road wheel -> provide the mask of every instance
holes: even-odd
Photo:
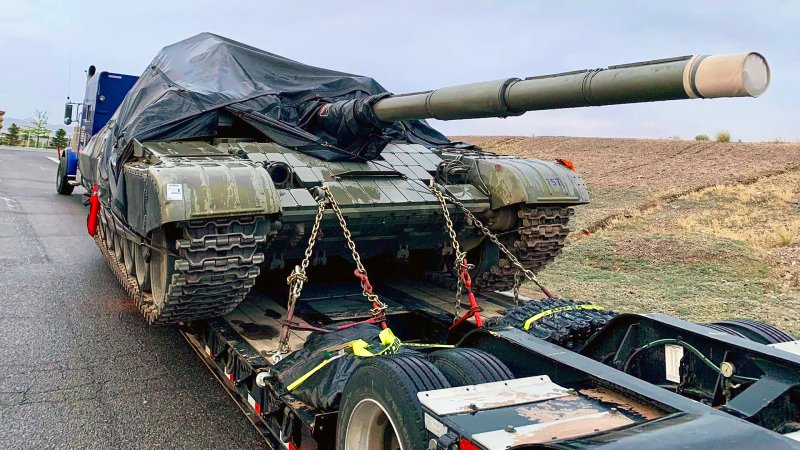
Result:
[[[418,392],[445,388],[450,386],[443,374],[429,362],[417,356],[404,355],[388,357],[377,357],[366,360],[350,377],[344,389],[337,424],[337,448],[343,450],[425,450],[428,445],[428,433],[425,427],[423,411],[417,396]]]
[[[513,374],[507,366],[496,357],[481,350],[469,348],[453,348],[434,352],[429,355],[428,359],[444,374],[451,386],[462,386],[513,379]]]
[[[123,235],[118,232],[114,232],[114,251],[116,259],[121,262],[125,259],[123,254],[125,245],[125,239]]]
[[[154,304],[159,311],[162,308],[169,293],[169,289],[175,269],[175,257],[168,253],[175,247],[173,239],[171,246],[170,241],[161,227],[152,232],[151,241],[153,246],[150,250],[151,255],[150,260],[150,275],[151,291]]]
[[[109,250],[114,250],[114,232],[107,221],[104,225],[104,236],[106,245]]]
[[[65,195],[69,195],[73,192],[74,186],[69,184],[69,180],[67,176],[67,164],[66,155],[60,159],[57,171],[56,182],[56,190],[58,194]]]
[[[134,244],[134,269],[137,282],[141,290],[145,292],[151,292],[149,255],[145,254],[149,252],[149,248],[143,244]]]
[[[106,229],[103,220],[102,215],[101,213],[98,217],[97,237],[98,236],[99,237],[101,241],[105,242],[105,231]]]
[[[134,242],[130,239],[125,238],[123,242],[123,260],[125,268],[127,274],[132,276],[135,275],[135,246]]]

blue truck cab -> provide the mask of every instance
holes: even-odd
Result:
[[[70,195],[75,186],[79,184],[78,161],[78,156],[94,134],[106,125],[137,80],[136,76],[115,73],[104,71],[97,74],[94,66],[90,66],[87,75],[87,81],[84,99],[78,106],[77,114],[78,123],[74,130],[71,145],[59,153],[59,165],[56,183],[56,189],[59,194]],[[64,123],[68,125],[72,124],[73,108],[75,104],[67,102],[65,109]]]

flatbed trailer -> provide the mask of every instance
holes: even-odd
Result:
[[[695,55],[534,77],[495,80],[392,96],[371,78],[311,67],[219,36],[204,33],[164,48],[139,79],[90,69],[77,144],[61,154],[56,191],[66,195],[79,183],[89,192],[87,226],[108,263],[150,324],[180,324],[183,333],[273,448],[367,450],[484,450],[550,448],[800,448],[800,345],[779,330],[759,322],[737,321],[699,325],[656,314],[611,314],[598,305],[554,298],[541,285],[544,301],[513,298],[488,291],[520,287],[523,278],[538,284],[533,273],[555,257],[566,241],[571,207],[589,202],[586,185],[569,160],[545,161],[500,156],[453,143],[419,120],[514,116],[526,111],[694,98],[759,97],[769,85],[769,67],[761,54]],[[452,282],[459,277],[458,294],[440,285]],[[485,293],[473,298],[471,276]],[[340,283],[356,274],[361,285]],[[463,286],[469,301],[458,300]]]
[[[418,392],[430,449],[637,448],[761,448],[800,448],[800,342],[769,346],[736,335],[735,331],[698,325],[660,314],[620,314],[575,352],[508,325],[479,330],[471,321],[447,333],[452,320],[453,292],[422,281],[395,280],[375,286],[390,305],[388,323],[397,335],[415,341],[430,342],[442,338],[459,348],[479,349],[501,360],[513,374],[513,379]],[[253,292],[239,308],[225,317],[181,325],[182,333],[273,449],[330,449],[337,448],[338,411],[322,411],[292,395],[273,370],[284,303],[276,292]],[[360,291],[341,285],[306,286],[301,315],[316,326],[331,322],[359,320]],[[499,317],[515,303],[508,295],[493,293],[477,296],[485,318]],[[289,344],[294,352],[302,348],[310,331],[292,331]],[[400,443],[400,449],[418,448]]]

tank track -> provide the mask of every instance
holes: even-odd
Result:
[[[553,207],[533,207],[522,206],[517,213],[520,227],[515,232],[507,233],[499,236],[501,241],[520,261],[527,269],[537,272],[553,261],[563,248],[570,230],[568,223],[570,217],[574,212],[573,208]],[[475,278],[474,283],[478,289],[498,291],[503,291],[513,288],[515,275],[517,271],[508,259],[501,255],[498,263]]]
[[[107,262],[122,285],[135,302],[139,310],[150,324],[172,324],[222,316],[232,311],[245,298],[260,272],[259,266],[264,260],[264,254],[256,251],[267,242],[267,236],[258,231],[267,219],[263,217],[249,217],[185,222],[181,225],[182,237],[177,239],[175,269],[163,305],[155,305],[151,294],[141,290],[135,277],[127,274],[124,265],[116,256],[114,250],[107,247],[104,240],[96,236],[95,241]]]
[[[552,299],[547,298],[539,300],[529,300],[518,306],[508,309],[502,317],[497,317],[487,320],[487,327],[510,326],[524,330],[525,321],[542,312],[562,309],[562,311],[546,316],[534,322],[527,332],[532,335],[565,348],[576,350],[583,346],[588,339],[618,314],[610,310],[573,309],[578,305],[592,304],[588,302],[580,302],[568,299]]]
[[[520,261],[527,269],[537,272],[553,261],[563,248],[570,230],[568,221],[574,212],[573,208],[563,207],[536,207],[522,206],[517,212],[519,227],[515,230],[497,235],[501,241]],[[473,276],[473,285],[477,290],[498,291],[506,291],[513,288],[515,275],[517,271],[508,259],[501,254],[498,262],[488,270]],[[443,272],[428,272],[425,277],[445,288],[455,288],[456,279],[450,274]]]

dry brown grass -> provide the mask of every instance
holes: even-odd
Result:
[[[577,138],[563,137],[454,136],[451,139],[472,143],[492,152],[542,159],[566,158],[572,161],[587,181],[593,204],[578,210],[574,225],[577,230],[604,227],[609,218],[617,216],[622,217],[634,210],[657,201],[704,187],[732,183],[749,183],[755,178],[793,168],[800,168],[800,143],[728,143],[668,140],[664,139]]]
[[[773,194],[789,186],[800,196],[800,171],[763,178],[748,186],[719,186],[684,195],[613,220],[592,236],[567,247],[563,254],[540,274],[541,280],[564,296],[595,301],[620,311],[640,312],[657,311],[702,323],[732,318],[749,318],[769,322],[800,336],[800,243],[796,230],[800,219],[800,199],[781,202]],[[791,244],[780,245],[791,238]]]
[[[684,219],[679,225],[688,232],[700,232],[718,237],[744,241],[751,245],[755,250],[763,252],[779,247],[790,245],[800,236],[800,172],[792,172],[783,176],[769,177],[750,185],[729,185],[717,186],[692,193],[686,196],[689,201],[706,202],[713,199],[717,205],[715,208],[698,209]]]
[[[660,140],[559,138],[470,137],[461,139],[494,151],[544,159],[566,158],[573,161],[590,186],[592,204],[577,208],[576,229],[595,226],[597,231],[589,238],[575,239],[558,259],[540,274],[540,280],[563,296],[595,301],[620,311],[658,311],[701,323],[736,317],[757,319],[779,326],[800,337],[800,146],[796,143],[730,143]]]
[[[589,238],[581,240],[567,248],[562,256],[540,274],[540,278],[563,295],[596,301],[622,311],[658,311],[698,322],[707,322],[733,318],[748,318],[766,321],[800,336],[800,195],[800,170],[754,180],[751,184],[717,186],[655,202],[649,208],[637,210],[609,221],[606,226]]]

